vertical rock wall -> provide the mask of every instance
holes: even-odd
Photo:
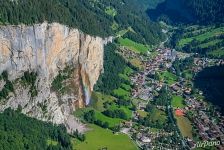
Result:
[[[41,24],[37,24],[32,26],[19,25],[21,26],[0,26],[0,74],[4,71],[9,72],[9,80],[13,82],[15,92],[10,94],[6,100],[0,102],[0,110],[2,111],[9,107],[16,109],[19,105],[23,108],[22,112],[30,116],[46,121],[51,121],[58,124],[64,123],[69,130],[78,129],[83,132],[84,128],[72,115],[73,111],[78,107],[83,107],[89,103],[91,92],[103,68],[103,48],[105,43],[103,39],[99,37],[92,37],[83,33],[76,29],[71,29],[63,25],[56,23],[50,24],[45,23]],[[63,84],[67,84],[72,85],[71,91],[59,96],[56,91],[52,90],[51,85],[53,81],[58,75],[60,70],[63,70],[67,65],[74,68],[71,79]],[[29,90],[30,87],[23,87],[17,80],[22,77],[25,71],[37,72],[37,80],[35,84],[38,92],[37,96],[31,97]]]

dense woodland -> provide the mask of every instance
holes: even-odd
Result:
[[[115,88],[116,89],[121,86],[121,83],[124,82],[122,78],[119,77],[119,73],[122,73],[126,66],[127,65],[126,62],[122,56],[115,52],[116,48],[116,45],[114,44],[109,44],[105,47],[104,60],[104,72],[101,74],[99,79],[97,83],[94,88],[95,88],[95,91],[99,91],[108,94],[112,94],[112,92]]]
[[[193,57],[189,57],[185,59],[175,60],[173,63],[173,69],[174,69],[177,76],[179,76],[183,75],[182,72],[189,69],[193,67],[194,62],[194,58]]]
[[[178,24],[181,23],[196,23],[205,25],[206,24],[222,23],[224,20],[224,10],[223,12],[224,6],[224,0],[166,0],[158,5],[156,9],[149,9],[148,12],[149,15],[152,19],[157,20],[157,19],[162,20],[168,23]]]
[[[152,44],[158,43],[163,37],[159,24],[151,22],[144,11],[141,10],[141,5],[135,0],[124,0],[124,2],[117,0],[106,0],[108,1],[101,0],[97,1],[75,0],[37,0],[21,0],[17,1],[5,0],[0,0],[0,22],[3,24],[18,24],[22,23],[27,24],[40,23],[44,21],[53,22],[57,22],[81,29],[82,31],[92,35],[96,35],[104,37],[106,36],[113,35],[119,30],[129,28],[127,27],[132,27],[135,32],[137,36],[140,36],[142,40]],[[105,11],[108,6],[112,8],[117,12],[115,16],[108,15]],[[118,26],[118,28],[113,30],[112,26],[115,22]]]
[[[184,4],[196,15],[197,19],[197,21],[201,24],[223,23],[224,21],[224,0],[184,0]]]
[[[195,87],[201,90],[205,95],[207,100],[208,100],[212,103],[220,107],[223,110],[221,111],[224,115],[224,105],[223,101],[224,93],[224,67],[223,65],[221,66],[215,66],[206,68],[202,70],[202,71],[198,73],[194,82]]]
[[[3,71],[3,72],[0,76],[0,81],[3,80],[1,81],[5,82],[5,84],[3,88],[1,89],[0,94],[0,102],[8,97],[10,92],[14,92],[14,88],[12,83],[13,82],[9,81],[8,76],[8,72],[7,71]]]
[[[64,126],[57,126],[53,125],[50,123],[43,122],[36,119],[30,118],[20,113],[20,110],[14,111],[9,108],[4,111],[4,113],[0,113],[0,150],[24,150],[28,149],[32,150],[36,149],[41,150],[71,150],[72,148],[70,136],[68,135]]]

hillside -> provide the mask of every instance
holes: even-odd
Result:
[[[155,9],[158,5],[159,4],[165,1],[166,0],[135,0],[138,1],[141,5],[142,3],[142,7],[144,7],[146,9]]]
[[[72,115],[75,109],[89,104],[89,99],[88,95],[93,91],[93,87],[97,81],[103,68],[104,40],[98,37],[94,37],[84,34],[77,29],[70,28],[64,25],[56,23],[45,23],[41,24],[35,24],[31,26],[20,25],[16,26],[9,25],[0,27],[0,95],[0,111],[10,107],[15,109],[19,106],[23,108],[23,113],[44,121],[50,121],[56,124],[66,124],[67,129],[73,130],[76,129],[82,130],[84,127],[79,123],[75,119]]]
[[[186,52],[189,53],[198,53],[199,55],[204,56],[215,58],[224,58],[224,31],[224,27],[223,25],[215,26],[203,26],[193,25],[195,26],[182,27],[174,31],[176,32],[172,35],[170,42],[170,46],[180,51]]]
[[[180,149],[189,150],[199,146],[205,139],[211,139],[218,142],[224,135],[223,124],[224,118],[219,112],[223,111],[224,75],[224,27],[222,7],[223,0],[101,0],[0,0],[0,138],[0,150],[36,150],[123,150],[168,149]],[[218,149],[218,147],[209,146],[205,149]]]
[[[132,27],[136,35],[143,40],[148,43],[153,44],[158,43],[163,37],[159,24],[151,22],[147,17],[147,16],[141,9],[142,5],[134,0],[107,0],[109,1],[100,0],[96,1],[92,0],[48,0],[50,1],[42,0],[28,0],[20,0],[16,1],[6,0],[4,1],[0,1],[0,5],[2,9],[0,11],[0,22],[3,24],[13,24],[17,25],[22,23],[27,24],[41,23],[45,20],[49,22],[58,22],[62,24],[68,25],[79,29],[86,33],[103,37],[114,35],[121,30],[126,29],[129,27]]]
[[[184,4],[184,1],[182,0],[167,0],[162,3],[161,3],[154,9],[148,9],[147,12],[150,18],[155,21],[158,20],[162,20],[166,22],[166,23],[170,23],[174,24],[179,23],[188,23],[193,22],[195,21],[195,17],[192,12],[189,11]]]
[[[166,22],[175,24],[182,23],[189,24],[196,23],[206,25],[206,24],[210,24],[219,23],[224,21],[224,11],[223,13],[224,5],[224,0],[172,0],[167,0],[162,3],[161,3],[154,9],[150,8],[147,12],[151,19],[156,20],[158,19]]]
[[[203,91],[204,94],[209,101],[215,105],[220,106],[218,107],[222,110],[220,112],[224,114],[224,104],[223,100],[224,94],[224,66],[222,65],[220,66],[215,66],[206,68],[197,74],[196,78],[194,82],[195,83],[195,87]]]
[[[184,0],[184,4],[189,8],[189,11],[193,11],[197,18],[197,22],[200,24],[208,24],[219,23],[223,23],[224,21],[224,0]]]
[[[37,120],[37,119],[30,118],[24,115],[19,112],[21,110],[14,111],[10,109],[6,109],[3,113],[0,113],[0,149],[2,150],[15,149],[19,150],[30,149],[37,149],[46,150],[53,149],[70,150],[72,149],[72,145],[70,140],[70,136],[65,132],[67,130],[62,126],[57,126]]]

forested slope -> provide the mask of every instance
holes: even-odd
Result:
[[[204,24],[219,23],[224,22],[224,0],[184,0],[184,2],[189,9],[195,14],[199,23]]]
[[[197,53],[204,57],[204,56],[208,57],[217,58],[224,58],[224,24],[219,24],[221,25],[211,26],[200,26],[196,25],[192,26],[187,26],[189,27],[184,26],[176,30],[170,39],[170,41],[168,45],[169,46],[178,50],[181,51],[189,53]]]
[[[66,133],[66,131],[65,127],[61,126],[55,126],[49,123],[45,123],[36,119],[30,118],[20,113],[19,110],[15,111],[14,111],[10,109],[6,109],[3,113],[0,113],[0,150],[19,150],[30,149],[35,150],[33,149],[45,150],[49,149],[62,150],[71,150],[72,148],[70,136]]]
[[[169,23],[177,24],[181,23],[185,23],[196,24],[194,23],[206,25],[210,24],[219,23],[224,21],[224,10],[223,12],[224,6],[224,0],[167,0],[162,3],[159,4],[156,9],[150,9],[148,10],[148,14],[151,18],[155,20],[159,19],[165,21]]]
[[[136,34],[146,41],[147,43],[154,44],[159,42],[163,38],[159,24],[151,22],[143,11],[141,7],[142,5],[135,0],[100,0],[96,1],[92,0],[38,0],[20,0],[16,1],[6,0],[1,0],[0,3],[1,8],[0,11],[0,21],[4,24],[21,24],[19,23],[30,24],[39,23],[44,21],[53,22],[57,22],[78,28],[83,31],[89,34],[93,35],[97,35],[103,37],[111,35],[115,35],[119,30],[129,28],[127,27],[132,27]]]

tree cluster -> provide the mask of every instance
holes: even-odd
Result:
[[[84,114],[84,118],[87,122],[96,124],[97,125],[103,128],[108,128],[109,127],[109,123],[107,121],[103,122],[103,121],[97,119],[95,115],[95,111],[93,110],[91,110],[89,111]]]
[[[184,0],[184,2],[189,9],[197,16],[197,21],[202,24],[208,24],[219,23],[223,23],[224,21],[224,0],[189,0]]]
[[[194,58],[192,57],[188,57],[188,58],[181,60],[183,59],[179,60],[175,60],[173,63],[173,67],[175,70],[177,76],[180,76],[183,71],[189,69],[193,67],[194,63]]]
[[[72,148],[70,136],[68,135],[66,130],[65,127],[61,125],[59,126],[54,125],[50,123],[43,122],[33,118],[30,118],[20,113],[9,108],[10,109],[6,109],[3,113],[0,113],[0,145],[1,145],[0,149],[5,150],[10,150],[14,149],[19,150],[31,149],[52,150],[71,150]],[[56,141],[57,145],[50,145],[46,142],[50,140]]]
[[[162,106],[168,106],[170,103],[171,99],[171,95],[168,93],[170,93],[168,89],[164,86],[164,88],[163,86],[159,93],[159,94],[158,98],[157,96],[154,102],[155,105]]]
[[[35,83],[36,84],[37,77],[37,73],[33,72],[26,71],[25,73],[24,71],[24,75],[21,79],[22,83],[26,86],[30,86],[30,90],[29,92],[31,93],[31,97],[33,97],[37,96],[38,92],[37,91]]]
[[[0,81],[3,80],[4,80],[5,84],[3,88],[0,92],[0,101],[7,98],[8,97],[10,92],[14,92],[14,88],[12,83],[8,78],[8,72],[7,71],[3,71],[2,75],[0,75]]]
[[[128,118],[125,112],[123,112],[125,111],[121,109],[117,109],[113,110],[107,109],[109,110],[106,110],[102,113],[105,115],[112,118],[119,118],[127,120]]]
[[[72,135],[73,137],[78,139],[79,140],[83,142],[83,140],[84,142],[86,138],[84,134],[78,132],[77,128],[73,133]]]
[[[122,73],[126,66],[126,62],[122,56],[115,52],[117,48],[115,44],[109,44],[105,47],[104,58],[104,71],[100,76],[98,81],[94,88],[97,91],[102,92],[108,94],[112,94],[112,91],[115,89],[119,88],[124,81],[125,83],[125,80],[119,77],[119,74]]]
[[[130,102],[132,101],[123,99],[119,99],[115,102],[120,106],[128,106],[132,103]]]

